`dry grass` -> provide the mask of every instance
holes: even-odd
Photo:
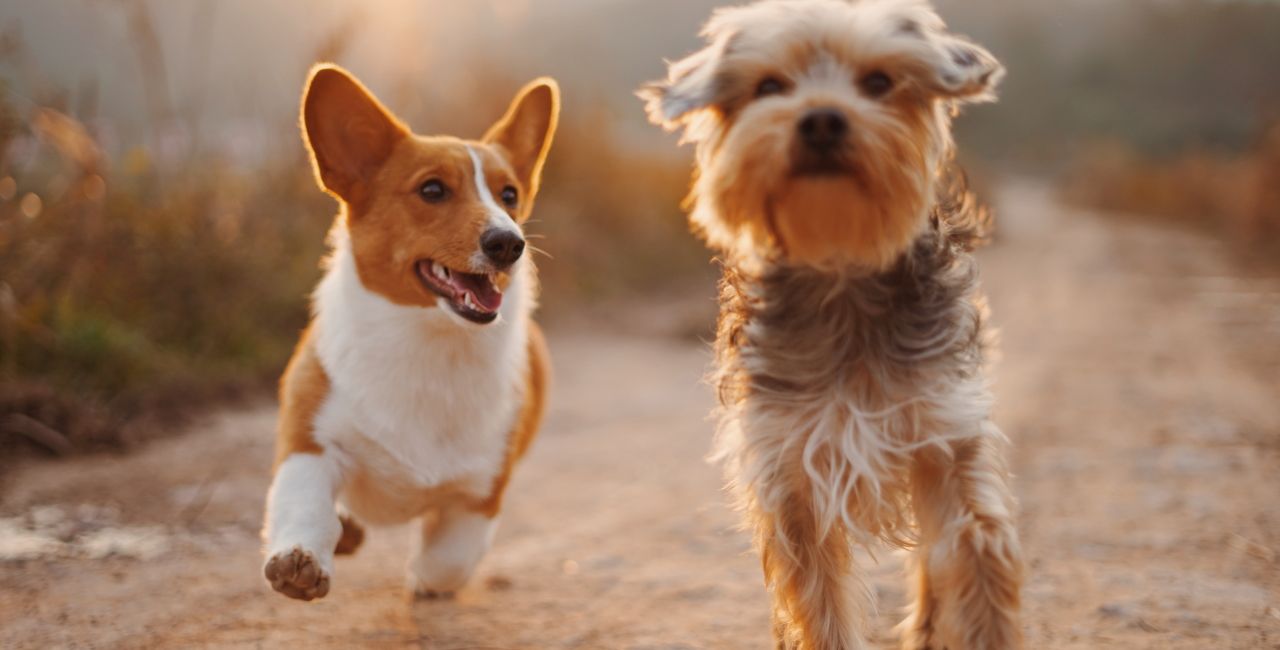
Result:
[[[250,170],[208,156],[161,163],[141,148],[115,161],[105,159],[88,128],[66,115],[42,108],[24,116],[8,105],[0,113],[9,116],[0,152],[15,138],[40,142],[34,162],[0,161],[0,458],[16,450],[38,448],[58,454],[117,447],[160,433],[173,418],[231,394],[266,393],[307,319],[307,296],[319,277],[318,263],[335,205],[317,189],[301,151]],[[632,153],[613,139],[607,113],[586,113],[564,121],[530,231],[540,255],[545,310],[552,319],[580,305],[665,289],[712,270],[701,247],[689,236],[678,208],[689,171],[682,157]],[[473,98],[474,104],[502,109],[514,84],[489,84],[496,96]]]
[[[637,294],[670,292],[715,276],[704,247],[691,236],[680,208],[691,171],[681,158],[664,155],[644,155],[629,151],[610,140],[609,131],[586,125],[563,129],[548,170],[548,179],[530,228],[536,246],[547,254],[538,261],[544,286],[545,316],[554,320],[559,312],[574,311],[593,302],[613,301]]]
[[[1079,157],[1063,186],[1063,196],[1074,204],[1116,212],[1151,215],[1208,230],[1263,253],[1272,253],[1280,249],[1280,121],[1260,137],[1250,151],[1237,155],[1192,152],[1161,160],[1141,156],[1125,145],[1114,143],[1090,147]]]
[[[104,158],[86,128],[65,115],[41,108],[26,126],[42,143],[33,162],[0,161],[0,303],[0,415],[0,445],[32,436],[15,434],[13,414],[36,420],[67,440],[66,450],[96,449],[142,435],[135,425],[141,413],[164,421],[194,405],[249,385],[262,385],[276,371],[306,316],[305,296],[314,278],[326,222],[314,214],[327,209],[305,173],[287,168],[246,173],[217,160],[190,160],[161,170],[140,150],[116,164]]]
[[[266,163],[249,166],[195,151],[178,157],[152,146],[131,147],[114,159],[101,153],[96,132],[68,115],[98,126],[120,117],[102,109],[95,88],[115,85],[116,79],[76,79],[84,88],[60,88],[40,59],[63,44],[25,46],[17,24],[0,31],[0,69],[22,94],[0,85],[0,460],[19,447],[66,453],[119,446],[162,430],[168,417],[237,393],[266,394],[307,316],[307,295],[319,276],[317,264],[335,205],[314,187],[290,115],[257,115],[272,135]],[[953,12],[978,37],[990,40],[1012,69],[1003,103],[966,115],[963,151],[983,158],[1057,162],[1079,141],[1100,133],[1119,134],[1124,143],[1091,150],[1074,170],[1065,194],[1074,202],[1127,212],[1162,214],[1255,242],[1280,240],[1280,134],[1274,133],[1246,156],[1196,155],[1152,160],[1133,152],[1193,146],[1239,147],[1258,115],[1280,95],[1265,65],[1280,12],[1266,3],[1148,2],[1063,13],[1051,2],[1016,8],[991,0]],[[689,290],[708,295],[715,270],[679,212],[690,169],[688,158],[648,130],[649,145],[636,146],[617,129],[638,126],[628,57],[643,56],[650,75],[660,70],[659,57],[677,52],[648,50],[649,39],[612,43],[608,62],[538,60],[565,83],[567,105],[530,232],[544,281],[543,320],[552,322],[587,307],[619,305],[637,295]],[[471,82],[435,93],[413,66],[378,89],[411,123],[465,136],[480,134],[525,79],[510,77],[516,51],[473,53],[475,61],[450,60]],[[200,99],[233,89],[213,87],[186,100],[169,81],[204,68],[213,49],[192,48],[193,60],[163,61],[158,30],[173,27],[173,16],[133,2],[102,5],[120,16],[136,61],[141,94],[132,104],[146,120],[147,143],[177,126],[201,141]],[[366,20],[341,20],[314,41],[310,59],[345,62]],[[1097,37],[1070,44],[1050,38],[1067,19]],[[653,6],[649,24],[666,25],[671,11]],[[426,49],[400,53],[403,61],[431,60]],[[1092,30],[1102,15],[1115,19],[1112,30]],[[1083,55],[1057,56],[1055,48],[1083,47]],[[579,73],[603,66],[608,76]]]

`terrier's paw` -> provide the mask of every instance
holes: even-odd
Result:
[[[330,577],[311,552],[295,546],[292,550],[280,552],[269,558],[264,567],[264,575],[275,590],[291,598],[307,601],[324,597],[329,591]]]

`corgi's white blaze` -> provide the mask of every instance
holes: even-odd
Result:
[[[447,307],[422,308],[396,305],[365,287],[360,280],[346,230],[339,224],[330,235],[333,251],[325,276],[315,292],[315,330],[317,355],[330,380],[330,391],[315,420],[314,439],[343,466],[353,466],[376,475],[383,483],[425,489],[451,483],[481,498],[487,496],[504,463],[508,436],[516,420],[528,363],[527,341],[533,300],[528,264],[517,262],[496,322],[481,326],[454,318]],[[374,524],[408,518],[393,503],[376,513],[339,494],[357,517]]]
[[[309,551],[326,573],[332,576],[334,550],[341,533],[341,527],[334,505],[334,499],[340,483],[340,470],[332,455],[292,454],[278,467],[268,494],[265,538],[267,558],[287,553],[296,547]]]
[[[480,156],[474,148],[468,145],[466,148],[473,165],[473,173],[477,192],[482,204],[485,208],[488,216],[488,228],[506,230],[522,237],[523,233],[520,226],[496,201],[488,185]],[[472,263],[474,268],[479,269],[484,268],[486,263],[482,252],[478,252],[473,256]]]
[[[504,229],[519,235],[523,234],[521,228],[497,202],[488,185],[480,157],[474,148],[468,145],[466,148],[473,165],[473,173],[478,195],[489,216],[489,228],[495,228]]]

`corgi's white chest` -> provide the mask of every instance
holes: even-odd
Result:
[[[338,233],[330,268],[316,292],[316,342],[318,355],[330,379],[330,393],[317,417],[315,436],[320,443],[337,451],[352,471],[423,489],[456,482],[481,497],[503,464],[508,438],[518,413],[527,367],[528,314],[531,306],[527,265],[521,262],[515,270],[497,322],[483,326],[464,324],[445,312],[446,307],[426,308],[397,306],[361,285],[348,245]]]

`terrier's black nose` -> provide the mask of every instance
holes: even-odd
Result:
[[[849,131],[849,123],[845,116],[838,110],[827,108],[813,109],[805,114],[797,126],[798,132],[804,143],[813,149],[827,150],[835,148],[842,144]]]
[[[498,267],[506,267],[515,263],[521,256],[525,247],[525,242],[519,234],[507,229],[494,228],[486,231],[481,237],[480,246],[485,255]]]

